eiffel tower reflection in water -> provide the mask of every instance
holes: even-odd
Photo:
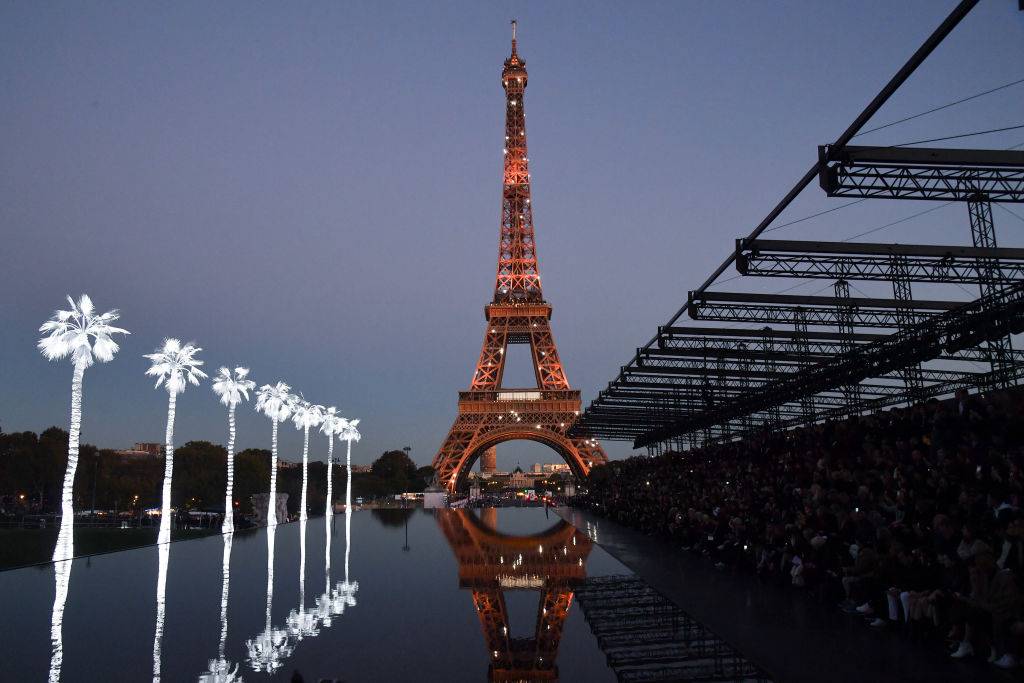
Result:
[[[574,590],[586,579],[586,562],[593,544],[586,534],[561,520],[545,531],[534,535],[516,536],[497,531],[497,509],[485,507],[479,514],[467,509],[437,510],[436,519],[458,562],[460,587],[471,591],[475,610],[480,621],[489,660],[488,680],[525,683],[558,680],[557,656],[564,624],[573,600]],[[524,638],[512,637],[505,591],[538,591],[539,597],[533,636]]]

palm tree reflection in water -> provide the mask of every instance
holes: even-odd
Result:
[[[71,535],[62,535],[58,539],[55,555],[62,558],[53,563],[55,579],[55,595],[51,618],[51,640],[52,652],[48,681],[52,683],[56,683],[60,680],[63,657],[62,624],[65,604],[68,594],[71,568],[73,563],[71,545]]]
[[[277,524],[266,526],[268,554],[266,619],[264,631],[246,642],[249,663],[252,669],[257,672],[264,671],[272,673],[281,667],[284,659],[288,657],[294,649],[288,638],[287,630],[272,628],[272,610],[274,579],[274,549]]]
[[[164,627],[166,602],[165,597],[167,572],[168,568],[170,541],[157,543],[159,563],[156,601],[157,609],[156,623],[153,648],[153,682],[158,683],[161,679],[161,650]]]
[[[220,611],[221,627],[220,638],[217,658],[209,660],[208,670],[199,676],[199,683],[234,683],[242,680],[238,673],[238,663],[233,665],[227,660],[225,655],[228,626],[227,614],[230,578],[230,560],[233,542],[233,533],[225,533],[223,537],[224,543],[222,579],[221,612]]]

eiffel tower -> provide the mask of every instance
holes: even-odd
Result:
[[[436,519],[455,555],[459,568],[459,586],[470,590],[487,649],[488,681],[524,683],[555,682],[559,677],[556,661],[564,625],[573,600],[574,591],[586,578],[586,562],[593,545],[587,535],[562,520],[542,533],[526,536],[512,536],[497,531],[497,509],[485,508],[477,515],[468,509],[436,510]],[[504,594],[509,591],[532,591],[538,593],[538,604],[531,637],[514,637]]]
[[[506,115],[501,225],[496,282],[492,301],[484,307],[486,323],[482,349],[468,391],[459,392],[458,416],[433,461],[438,484],[453,493],[480,456],[493,468],[495,445],[508,441],[525,439],[545,443],[559,454],[578,478],[585,477],[593,466],[608,460],[597,441],[586,436],[567,436],[568,431],[580,414],[581,392],[571,389],[556,347],[550,325],[552,307],[543,297],[535,246],[525,124],[524,94],[528,79],[524,61],[517,54],[516,23],[512,22],[512,54],[505,60],[501,78],[506,97]],[[508,344],[529,344],[536,383],[532,388],[502,388],[502,378]]]

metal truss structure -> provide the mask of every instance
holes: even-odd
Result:
[[[786,378],[768,383],[757,392],[750,392],[728,403],[686,418],[683,423],[669,425],[642,437],[642,446],[675,436],[676,431],[688,432],[765,409],[770,406],[791,401],[839,386],[902,370],[911,365],[935,358],[942,351],[951,352],[985,344],[992,340],[1024,331],[1024,280],[1010,287],[965,305],[961,308],[904,330],[899,330],[885,339],[840,355],[830,362],[812,365]],[[1000,381],[1015,381],[1024,376],[1024,366],[1016,365]]]
[[[433,461],[436,480],[451,492],[461,485],[474,462],[482,457],[486,466],[493,467],[495,445],[506,441],[524,439],[539,441],[553,448],[569,465],[574,474],[584,478],[592,466],[607,461],[601,446],[581,429],[569,434],[581,411],[580,391],[571,390],[550,327],[552,307],[543,298],[534,237],[523,98],[528,79],[524,61],[517,54],[514,23],[511,55],[504,63],[501,79],[506,95],[506,116],[501,227],[496,281],[492,302],[485,307],[486,326],[482,348],[468,391],[459,393],[459,414]],[[533,388],[501,389],[508,344],[529,344],[536,382]]]
[[[473,604],[481,625],[489,660],[488,681],[558,681],[557,656],[564,624],[573,600],[574,590],[586,579],[586,561],[592,548],[592,540],[563,520],[539,535],[512,536],[496,531],[496,508],[482,509],[480,518],[469,509],[437,510],[437,521],[458,561],[460,587],[472,591]],[[538,591],[539,597],[533,638],[513,637],[504,593],[514,590]]]
[[[834,279],[894,281],[903,278],[913,282],[952,283],[981,285],[986,283],[1005,284],[1020,280],[1024,275],[1024,249],[936,245],[917,245],[779,240],[737,240],[736,266],[739,274],[774,277],[796,277]],[[986,265],[994,261],[1000,264],[1000,269],[991,270]]]
[[[966,201],[979,192],[996,202],[1024,202],[1024,151],[1004,150],[980,150],[845,146],[839,149],[823,145],[819,149],[819,183],[829,197],[848,197]]]
[[[575,428],[591,437],[629,440],[652,451],[675,450],[744,437],[763,429],[782,429],[952,394],[955,390],[1004,388],[1024,377],[1024,354],[1014,350],[1010,335],[1024,331],[1024,249],[997,246],[991,202],[1024,202],[1024,151],[851,146],[850,140],[972,8],[977,0],[963,0],[834,143],[818,147],[815,163],[747,238],[738,239],[729,257],[687,298],[687,302],[632,358],[590,404]],[[897,244],[761,239],[761,235],[816,177],[828,197],[961,201],[968,208],[971,242],[963,245]],[[741,276],[831,280],[834,296],[809,296],[708,290],[732,264]],[[980,297],[972,301],[923,300],[913,298],[913,283],[977,286]],[[892,299],[849,296],[853,281],[891,282]],[[684,313],[701,326],[681,324]]]

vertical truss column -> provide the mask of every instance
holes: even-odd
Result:
[[[702,410],[707,411],[713,410],[716,404],[713,385],[710,380],[710,364],[706,349],[702,360],[705,371],[701,377],[701,395],[703,402]],[[703,441],[702,446],[706,447],[712,443],[712,431],[710,426],[703,428]]]
[[[716,357],[715,361],[716,375],[716,381],[719,395],[725,395],[725,389],[730,368],[724,353],[719,352]],[[732,431],[731,420],[727,420],[720,425],[722,430],[721,437],[721,442],[727,442],[731,439]]]
[[[679,387],[675,386],[672,392],[672,414],[674,419],[683,413],[683,403],[680,396]],[[673,438],[673,450],[677,453],[682,453],[685,449],[685,439],[681,434]]]
[[[845,304],[837,306],[837,323],[841,346],[843,353],[853,352],[854,348],[853,336],[854,332],[853,325],[853,318],[854,310],[852,306]],[[842,389],[846,404],[856,409],[859,414],[861,407],[859,384],[843,385]],[[848,301],[850,297],[850,290],[849,283],[843,279],[835,281],[834,292],[837,299]]]
[[[806,314],[804,308],[798,307],[795,312],[794,323],[794,337],[793,342],[795,350],[800,357],[802,363],[809,364],[809,344]],[[800,398],[803,421],[807,425],[812,424],[816,418],[813,397],[808,395]]]
[[[984,194],[976,194],[968,200],[968,209],[973,243],[975,247],[996,248],[997,243],[992,213],[991,203]],[[1008,371],[1012,363],[1012,341],[1010,335],[996,340],[987,342],[986,347],[989,359],[991,372],[989,378],[989,383],[992,388],[1009,386]],[[1001,272],[999,260],[995,258],[979,259],[979,270],[984,280],[979,286],[981,297],[986,297],[1001,290]]]
[[[911,308],[898,306],[899,302],[908,302],[913,300],[911,281],[909,276],[906,256],[894,254],[891,258],[892,283],[894,298],[896,302],[895,315],[900,329],[906,329],[913,326],[915,319]],[[920,363],[914,363],[899,371],[907,390],[910,402],[914,402],[921,393],[923,383]]]
[[[766,370],[770,373],[776,372],[776,364],[772,354],[776,351],[775,346],[773,329],[769,326],[762,327],[762,349],[766,356],[765,364]],[[774,428],[780,423],[780,410],[777,404],[768,409],[768,428]]]
[[[750,357],[742,355],[749,349],[745,343],[741,342],[736,347],[741,351],[739,363],[739,375],[740,379],[739,383],[742,389],[743,393],[747,393],[749,389],[749,374],[751,366]],[[746,414],[741,419],[741,429],[744,437],[749,436],[752,430],[752,419],[750,414]]]

